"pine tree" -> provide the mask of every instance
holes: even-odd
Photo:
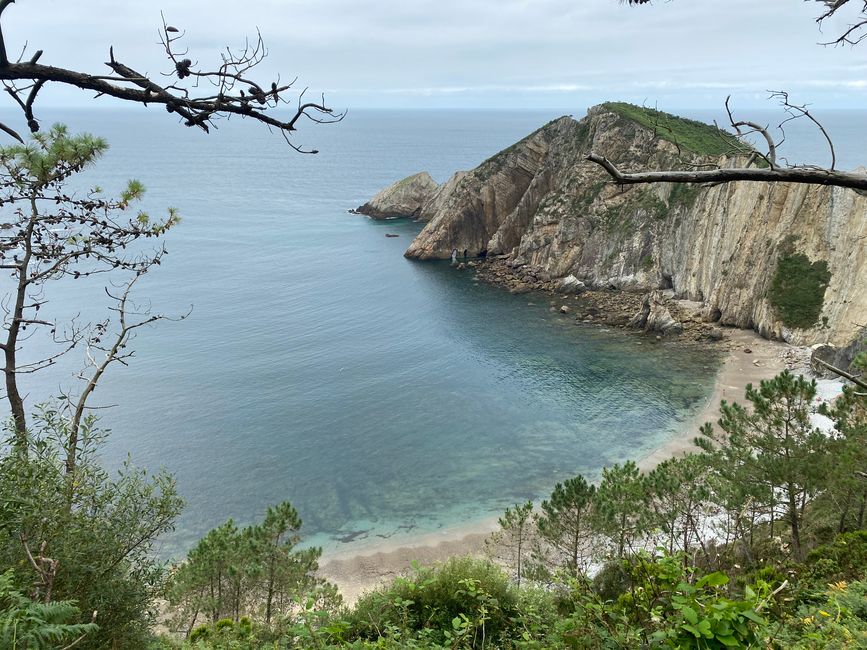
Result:
[[[564,566],[570,575],[577,577],[582,568],[583,563],[590,553],[592,541],[591,514],[596,491],[595,486],[587,482],[583,476],[579,475],[561,483],[557,483],[549,499],[542,502],[541,511],[536,517],[536,524],[541,540],[556,556],[555,565]]]
[[[715,469],[742,495],[764,504],[773,519],[779,512],[788,524],[795,558],[803,561],[802,526],[805,507],[810,498],[818,493],[824,482],[823,472],[828,451],[828,440],[810,421],[816,390],[815,382],[785,371],[772,379],[762,381],[757,391],[751,384],[746,387],[746,398],[752,406],[749,410],[736,404],[723,404],[719,425],[724,433],[718,434],[712,427],[706,426],[700,431],[704,437],[698,441],[710,453]]]
[[[596,493],[595,526],[603,536],[608,538],[618,558],[623,558],[627,550],[632,548],[637,540],[644,536],[648,528],[646,489],[643,476],[634,461],[628,461],[622,465],[616,464],[612,467],[603,469],[603,476]]]
[[[514,567],[516,582],[520,586],[522,578],[525,574],[525,557],[530,549],[531,527],[530,523],[534,506],[530,500],[523,504],[516,504],[511,508],[507,508],[503,516],[498,519],[500,530],[495,532],[487,542],[488,549],[490,553],[501,556],[510,566]]]

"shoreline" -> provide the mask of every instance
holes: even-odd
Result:
[[[348,604],[352,604],[364,593],[374,589],[409,571],[414,563],[426,565],[442,562],[451,557],[468,555],[479,556],[484,555],[485,541],[497,527],[497,516],[413,537],[378,543],[369,548],[333,552],[323,555],[319,575],[335,584]],[[719,404],[721,400],[743,400],[746,385],[770,378],[787,368],[801,365],[796,347],[762,338],[755,331],[725,328],[725,351],[721,366],[717,372],[712,393],[703,407],[678,432],[657,449],[636,461],[641,471],[648,471],[664,460],[696,450],[693,440],[699,435],[699,427],[707,422],[716,423],[720,415]]]

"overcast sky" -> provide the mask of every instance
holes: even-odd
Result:
[[[242,45],[244,37],[260,30],[271,52],[260,77],[268,83],[277,71],[316,92],[324,91],[333,107],[413,107],[544,108],[583,107],[613,98],[666,108],[718,108],[730,92],[740,106],[764,105],[767,89],[788,89],[796,100],[824,107],[867,107],[867,46],[838,48],[817,45],[846,27],[847,15],[826,24],[822,34],[814,21],[820,5],[800,0],[659,0],[652,6],[629,8],[608,0],[18,0],[3,15],[4,34],[12,56],[28,41],[30,51],[44,49],[43,63],[104,74],[109,44],[114,46],[117,57],[134,68],[153,74],[166,69],[156,37],[162,9],[169,23],[186,30],[191,57],[205,67],[217,62],[221,47]],[[53,91],[43,99],[55,105],[94,105],[88,93]]]

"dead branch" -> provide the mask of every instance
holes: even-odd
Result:
[[[185,33],[163,21],[160,31],[160,42],[171,65],[171,70],[163,75],[173,78],[171,83],[162,85],[116,58],[113,46],[109,48],[109,60],[104,64],[111,70],[111,75],[96,75],[39,63],[42,54],[41,50],[28,60],[21,56],[18,61],[10,61],[2,35],[2,13],[15,0],[0,0],[0,81],[23,113],[29,129],[34,132],[40,128],[34,113],[34,102],[45,83],[56,83],[135,103],[163,105],[167,112],[181,117],[184,125],[208,132],[216,120],[237,116],[251,119],[279,131],[291,145],[290,137],[302,115],[317,123],[329,123],[341,121],[346,113],[335,111],[324,102],[300,102],[286,115],[278,115],[278,109],[294,104],[293,82],[281,83],[279,77],[269,83],[256,82],[249,74],[269,55],[260,34],[237,52],[227,48],[221,56],[221,64],[214,69],[200,68],[179,45]],[[0,130],[19,141],[23,141],[17,131],[1,123]],[[200,82],[207,82],[216,89],[216,93],[199,93]],[[298,152],[315,153],[293,144]]]
[[[180,321],[186,319],[192,310],[175,318],[161,314],[153,314],[147,309],[142,310],[132,303],[131,292],[137,282],[145,273],[147,269],[140,271],[131,279],[121,286],[122,291],[116,295],[106,288],[105,293],[116,302],[115,306],[109,309],[117,314],[118,328],[109,345],[102,344],[102,338],[108,334],[108,322],[98,323],[86,346],[87,368],[77,375],[85,382],[85,386],[75,401],[69,400],[68,405],[71,413],[67,435],[65,468],[68,475],[75,472],[82,421],[88,406],[88,401],[109,366],[116,362],[126,366],[127,360],[135,353],[125,351],[137,330],[155,322],[166,320]],[[98,360],[94,352],[104,355]]]
[[[40,546],[38,555],[35,559],[30,550],[27,538],[21,533],[19,537],[28,558],[38,577],[38,581],[34,587],[32,598],[36,600],[41,598],[44,603],[50,603],[53,585],[59,564],[59,560],[53,559],[46,556],[45,553],[47,542],[43,541]]]
[[[777,99],[788,116],[778,126],[783,138],[776,142],[767,128],[752,121],[735,119],[730,106],[730,97],[726,98],[725,107],[730,123],[738,139],[743,140],[756,132],[763,137],[768,147],[767,154],[751,148],[731,152],[737,154],[750,153],[750,157],[743,166],[724,168],[718,162],[710,169],[672,170],[624,172],[606,157],[591,151],[586,159],[603,167],[617,184],[624,185],[665,182],[680,183],[720,184],[736,181],[769,182],[782,182],[843,187],[862,191],[867,190],[867,174],[841,171],[836,170],[836,155],[832,139],[820,121],[805,106],[792,103],[786,91],[769,91],[769,99]],[[785,136],[784,125],[796,119],[807,119],[815,125],[827,142],[831,157],[831,166],[827,168],[810,165],[779,165],[777,151]],[[766,168],[753,167],[751,163],[760,158],[767,164]]]
[[[857,16],[854,20],[842,34],[833,40],[821,43],[821,45],[857,45],[867,38],[867,0],[858,0],[861,4],[860,10],[856,10]],[[813,0],[825,6],[825,10],[815,19],[820,28],[825,21],[839,12],[849,4],[851,0]],[[620,0],[621,4],[625,3],[631,6],[649,4],[652,0]]]
[[[844,187],[854,189],[867,190],[867,175],[845,172],[808,168],[786,168],[782,169],[762,168],[721,168],[709,170],[683,171],[663,171],[624,173],[605,157],[590,152],[586,159],[603,167],[617,184],[626,185],[664,182],[681,183],[726,183],[734,181],[783,182]]]
[[[814,361],[833,373],[850,381],[861,388],[867,389],[867,382],[854,375],[836,367],[825,361],[817,357],[814,357]]]
[[[738,136],[742,138],[753,132],[760,133],[764,138],[768,146],[768,153],[764,158],[772,169],[776,167],[776,151],[777,145],[766,128],[754,122],[741,120],[737,122],[734,118],[730,106],[730,94],[725,101],[725,106],[731,125],[735,130]],[[746,132],[742,131],[742,127],[747,127],[753,131]]]

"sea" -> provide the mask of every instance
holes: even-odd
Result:
[[[397,179],[425,169],[438,181],[475,165],[561,114],[584,115],[584,109],[556,111],[352,111],[337,125],[302,124],[294,142],[320,151],[315,156],[296,153],[275,133],[243,119],[221,122],[210,135],[186,128],[157,108],[132,107],[121,109],[45,109],[42,122],[63,121],[74,132],[89,132],[107,139],[110,150],[72,183],[79,192],[96,185],[116,194],[131,177],[148,188],[141,206],[155,219],[174,206],[183,221],[164,238],[169,255],[137,284],[135,298],[141,309],[176,317],[139,330],[128,364],[111,367],[90,402],[108,433],[99,454],[112,470],[128,462],[153,472],[162,468],[174,475],[186,505],[175,530],[161,541],[159,551],[165,557],[181,557],[205,532],[230,518],[243,525],[259,520],[269,505],[288,500],[300,511],[304,542],[331,552],[358,551],[489,519],[514,503],[545,498],[556,483],[580,473],[595,480],[604,466],[641,458],[687,428],[709,397],[720,360],[711,353],[582,323],[551,310],[549,295],[507,293],[445,263],[409,261],[402,254],[422,226],[409,220],[377,222],[348,212]],[[42,317],[93,323],[108,316],[105,289],[111,276],[51,283]],[[84,351],[74,350],[57,365],[22,379],[29,408],[81,387],[74,374],[85,363]],[[838,168],[853,168],[867,147],[863,112],[835,112],[825,124],[838,138]],[[787,134],[790,160],[828,164],[822,138],[806,128]],[[25,343],[25,354],[34,358],[51,350],[47,340],[36,337]],[[708,110],[681,113],[706,120],[717,116]],[[0,287],[6,294],[12,282],[4,275]]]

